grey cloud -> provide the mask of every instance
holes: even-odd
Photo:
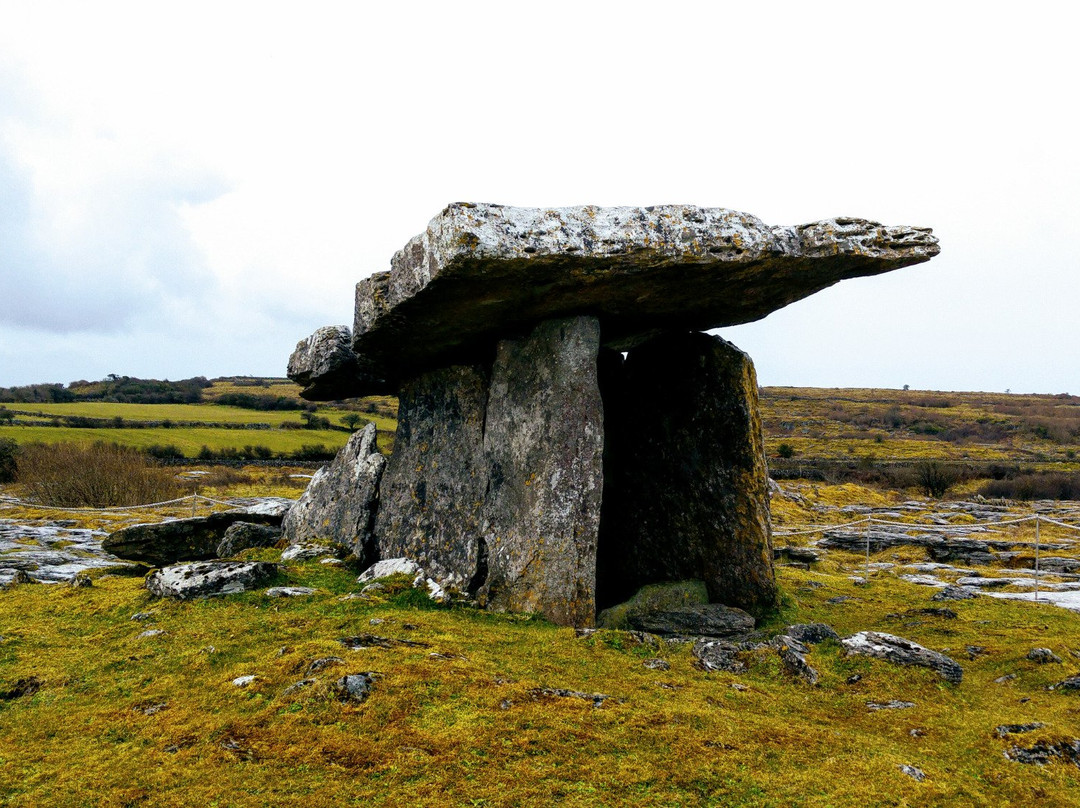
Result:
[[[173,298],[201,298],[211,291],[213,280],[181,219],[180,206],[208,201],[224,191],[222,183],[211,178],[190,175],[169,165],[141,166],[128,177],[110,177],[89,188],[74,189],[74,198],[62,201],[74,209],[76,219],[56,212],[56,200],[35,200],[31,177],[17,166],[9,153],[0,153],[0,323],[30,330],[59,333],[85,332],[108,333],[121,331],[137,317],[151,315]]]

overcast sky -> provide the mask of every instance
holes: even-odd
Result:
[[[876,278],[850,280],[753,323],[720,332],[754,357],[761,384],[1080,393],[1080,184],[1077,21],[1063,3],[760,3],[551,0],[542,2],[216,3],[0,2],[0,386],[125,375],[176,379],[196,375],[282,375],[295,343],[323,324],[351,324],[353,284],[388,265],[390,256],[450,201],[482,201],[525,206],[691,204],[746,210],[770,224],[797,224],[840,215],[935,228],[943,250],[936,260]]]

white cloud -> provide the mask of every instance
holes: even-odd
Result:
[[[691,203],[744,209],[771,223],[791,224],[843,214],[936,228],[944,250],[929,266],[843,285],[728,335],[752,353],[765,382],[1066,390],[1078,363],[1065,323],[1080,301],[1077,277],[1080,177],[1073,79],[1080,71],[1070,25],[1049,8],[910,2],[901,7],[861,3],[551,2],[543,3],[321,3],[308,8],[249,3],[7,3],[0,35],[0,127],[0,385],[116,372],[160,376],[281,373],[293,343],[321,324],[350,322],[352,283],[377,269],[449,201],[467,199],[523,205]]]

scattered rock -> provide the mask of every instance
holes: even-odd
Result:
[[[431,659],[442,661],[455,661],[460,660],[467,661],[466,657],[462,655],[437,652],[432,652],[427,656]]]
[[[907,666],[929,667],[949,682],[958,683],[962,680],[963,670],[955,661],[944,655],[921,646],[911,641],[890,634],[878,632],[860,632],[841,641],[850,655],[868,656]]]
[[[922,782],[926,780],[926,776],[923,771],[913,766],[906,764],[900,764],[898,767],[900,771],[918,782]]]
[[[12,574],[5,587],[13,587],[19,585],[27,585],[37,583],[25,570],[18,569]]]
[[[909,709],[916,706],[914,702],[898,700],[891,700],[887,702],[866,702],[867,706],[870,711],[875,711],[899,709]]]
[[[148,612],[138,612],[132,615],[129,619],[132,621],[136,621],[140,622],[145,621],[152,621],[156,619],[157,611],[150,611]]]
[[[995,735],[999,738],[1004,738],[1012,734],[1020,734],[1034,731],[1043,728],[1045,724],[1038,722],[1024,724],[1009,724],[997,726],[994,731]]]
[[[317,659],[312,661],[308,666],[307,673],[309,676],[319,672],[329,667],[346,664],[342,657],[332,656]]]
[[[368,672],[345,675],[334,682],[332,690],[339,700],[359,703],[365,701],[369,696],[374,686],[375,674]]]
[[[10,688],[4,690],[0,690],[0,701],[8,701],[27,696],[31,696],[39,691],[45,682],[35,676],[18,679]]]
[[[825,551],[806,547],[790,546],[783,546],[773,548],[773,556],[775,560],[784,559],[790,561],[799,563],[810,564],[819,562]]]
[[[141,639],[150,638],[161,636],[167,633],[163,630],[159,629],[150,629],[144,631],[138,635],[137,634],[137,639]]]
[[[1055,663],[1059,664],[1063,663],[1062,658],[1055,654],[1051,649],[1045,648],[1033,648],[1026,654],[1026,659],[1040,664]]]
[[[151,716],[161,712],[167,708],[168,704],[164,702],[159,703],[155,703],[140,705],[133,708],[133,711],[147,716]]]
[[[666,671],[670,670],[671,666],[669,662],[661,658],[654,658],[643,661],[643,666],[651,670]]]
[[[958,615],[954,610],[942,607],[932,607],[913,610],[909,613],[924,615],[946,619],[957,619]]]
[[[326,543],[303,543],[289,545],[282,553],[281,558],[282,562],[313,560],[337,554],[344,554],[349,551],[342,545]]]
[[[306,678],[292,684],[283,691],[281,695],[284,696],[292,695],[314,685],[317,680],[313,678]]]
[[[831,598],[827,599],[827,603],[835,605],[842,604],[847,602],[853,600],[853,598],[849,596],[836,596]]]
[[[743,610],[716,603],[688,606],[670,610],[628,615],[627,621],[632,628],[650,633],[665,635],[714,637],[729,637],[745,635],[754,629],[755,621],[753,617]]]
[[[832,627],[823,623],[812,623],[808,624],[795,624],[787,626],[784,630],[783,634],[802,643],[812,645],[831,640],[840,641],[840,637]]]
[[[358,576],[357,583],[371,582],[397,574],[415,576],[422,571],[416,562],[403,557],[382,560],[369,567]]]
[[[981,656],[988,655],[989,651],[983,646],[966,646],[965,651],[968,655],[969,659],[973,660]]]
[[[745,672],[747,668],[746,664],[736,656],[742,651],[736,644],[719,640],[699,640],[694,645],[692,651],[693,656],[698,660],[698,666],[707,672],[720,671],[735,673]]]
[[[84,574],[77,574],[70,579],[69,586],[73,588],[86,588],[93,587],[93,582],[91,578]]]
[[[253,683],[257,679],[257,675],[243,675],[232,680],[232,684],[237,687],[242,688],[246,687]]]
[[[1059,690],[1073,691],[1080,690],[1080,672],[1048,687],[1049,690]]]
[[[165,597],[183,600],[235,594],[259,587],[275,577],[278,571],[278,565],[265,562],[218,561],[180,564],[153,571],[146,577],[145,588],[155,597]]]
[[[534,700],[542,698],[573,698],[591,702],[595,708],[600,708],[606,700],[612,699],[610,695],[595,693],[588,693],[560,688],[541,687],[531,689],[528,693]],[[614,700],[621,703],[625,699],[616,699]]]
[[[367,648],[382,648],[387,649],[397,647],[411,647],[426,648],[431,647],[428,643],[413,641],[388,638],[369,634],[363,634],[354,636],[340,638],[338,641],[349,650],[359,650]]]
[[[285,598],[309,596],[315,594],[317,590],[310,587],[305,587],[296,586],[292,587],[273,587],[266,590],[264,594],[268,597],[273,598]]]
[[[236,755],[238,759],[246,761],[254,760],[255,756],[253,750],[243,745],[236,738],[228,737],[219,743],[219,747]]]
[[[1005,752],[1005,756],[1010,760],[1026,764],[1045,765],[1055,761],[1069,762],[1080,767],[1080,739],[1063,739],[1055,742],[1047,741],[1039,741],[1030,747],[1026,748],[1015,746]]]
[[[106,537],[102,543],[103,550],[119,557],[162,567],[181,561],[199,561],[217,558],[219,546],[228,528],[239,521],[268,525],[281,524],[281,515],[252,513],[249,509],[216,513],[208,516],[179,519],[153,524],[136,525],[120,529]]]
[[[243,521],[236,521],[226,529],[223,537],[216,547],[216,555],[221,558],[228,558],[237,554],[246,549],[272,547],[281,539],[282,533],[281,526]]]
[[[772,640],[771,644],[776,650],[786,670],[792,675],[802,679],[812,685],[817,684],[819,677],[817,671],[808,662],[806,658],[809,653],[809,648],[801,642],[793,637],[786,635],[780,635]]]
[[[1001,684],[1017,679],[1017,674],[1015,673],[1010,674],[1004,675],[993,680],[994,683]]]

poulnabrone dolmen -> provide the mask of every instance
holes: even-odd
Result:
[[[777,601],[771,549],[767,479],[754,368],[747,354],[703,330],[749,322],[846,278],[874,275],[928,260],[940,251],[931,230],[840,218],[799,226],[768,226],[751,215],[724,209],[683,206],[534,209],[457,202],[448,207],[391,259],[391,269],[363,279],[356,286],[354,326],[324,327],[298,345],[287,370],[310,401],[389,393],[399,397],[399,425],[388,461],[376,449],[374,427],[356,434],[329,467],[322,469],[285,520],[288,539],[327,538],[346,544],[365,562],[404,556],[417,562],[433,577],[495,610],[538,612],[560,625],[592,626],[598,609],[623,601],[646,583],[704,579],[710,601],[761,614]]]

